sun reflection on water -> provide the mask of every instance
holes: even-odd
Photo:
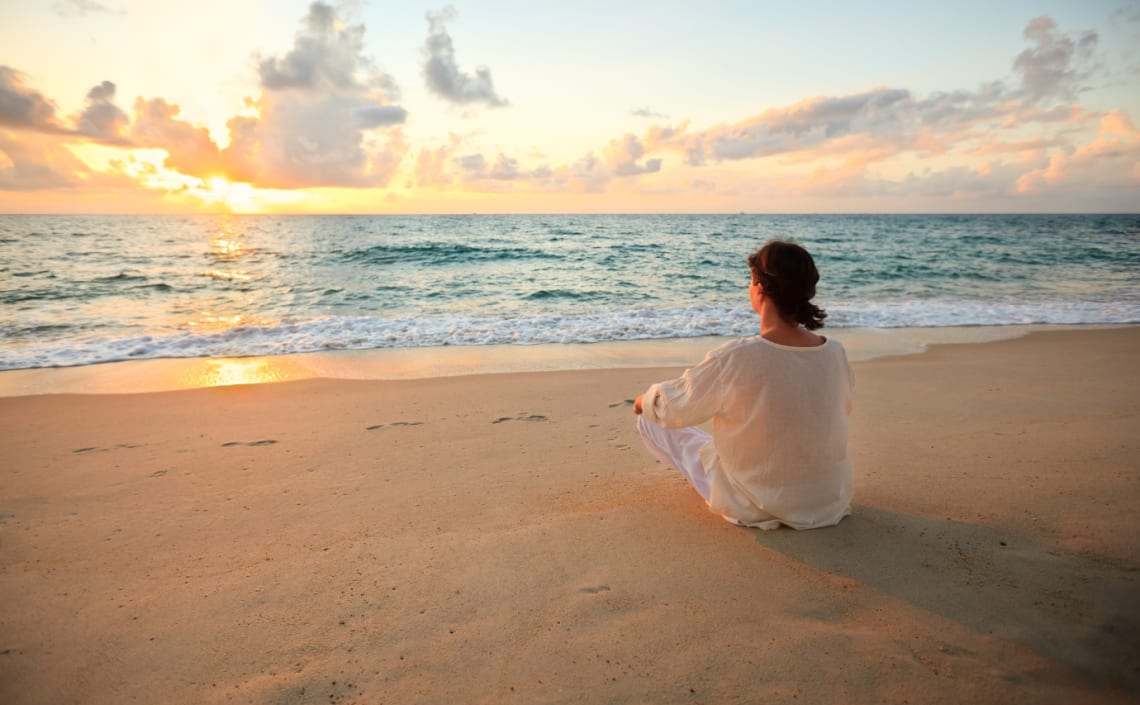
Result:
[[[227,315],[215,314],[208,312],[201,312],[194,318],[186,322],[191,328],[202,331],[222,331],[240,327],[252,326],[269,327],[276,325],[278,321],[274,319],[257,317],[248,317],[241,314]]]
[[[247,246],[243,234],[228,220],[221,224],[218,230],[211,238],[207,255],[216,261],[222,261],[233,264],[242,257],[256,253],[256,248]],[[202,272],[202,274],[216,280],[238,282],[252,281],[255,277],[248,269],[231,266],[226,268],[215,268]]]
[[[217,280],[232,281],[250,281],[254,277],[246,270],[219,270],[215,269],[202,273],[205,275]]]
[[[255,249],[246,246],[243,236],[230,225],[226,225],[222,230],[214,235],[210,244],[211,248],[210,254],[219,259],[236,259],[248,254],[255,253]]]

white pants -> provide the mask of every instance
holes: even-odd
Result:
[[[707,475],[700,458],[700,449],[711,440],[711,436],[699,428],[689,427],[674,429],[666,429],[638,414],[637,419],[637,428],[648,450],[665,465],[676,468],[708,504],[711,494],[711,478]]]

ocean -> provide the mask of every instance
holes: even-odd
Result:
[[[583,343],[755,334],[757,323],[748,303],[746,256],[770,238],[794,239],[812,251],[822,275],[816,301],[829,312],[829,328],[870,328],[1140,323],[1140,215],[739,215],[175,216],[0,216],[0,370],[86,365],[119,360],[267,355],[334,350]]]

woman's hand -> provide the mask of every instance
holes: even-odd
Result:
[[[633,410],[634,414],[639,415],[643,414],[643,408],[642,404],[643,400],[643,395],[638,395],[633,403]]]

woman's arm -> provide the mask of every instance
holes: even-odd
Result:
[[[721,372],[725,356],[710,353],[700,364],[685,371],[681,377],[652,385],[646,393],[634,400],[634,414],[642,414],[649,420],[667,428],[677,428],[698,425],[708,420],[720,411],[724,388]]]

